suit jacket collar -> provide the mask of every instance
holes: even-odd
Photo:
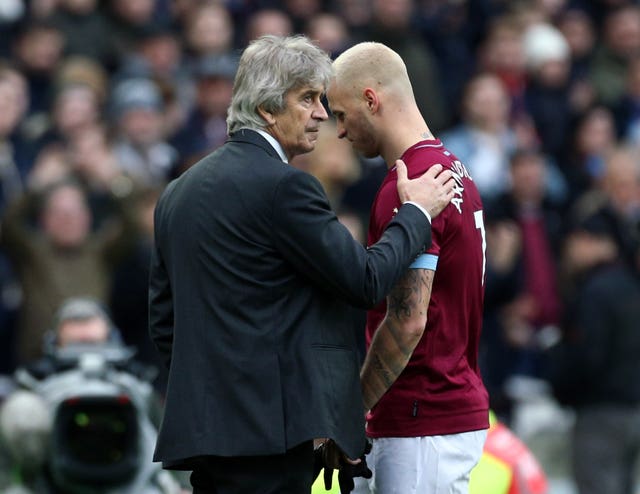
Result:
[[[279,154],[267,140],[257,132],[255,130],[244,128],[232,133],[229,138],[229,142],[241,142],[255,145],[261,148],[271,156],[281,161],[282,160]]]

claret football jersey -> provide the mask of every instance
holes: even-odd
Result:
[[[440,164],[454,173],[455,185],[453,201],[432,221],[432,245],[413,262],[411,269],[429,269],[435,272],[425,331],[407,366],[397,380],[372,410],[367,419],[367,432],[372,437],[397,437],[450,434],[488,428],[488,396],[480,375],[478,363],[478,348],[481,329],[486,261],[485,254],[486,244],[482,201],[472,178],[462,163],[444,147],[439,139],[420,141],[407,150],[402,157],[407,166],[410,179],[419,176],[433,165]],[[401,206],[396,188],[397,174],[395,168],[390,169],[378,192],[372,208],[367,243],[372,246],[380,237],[387,225]],[[386,313],[386,300],[367,313],[367,347]]]

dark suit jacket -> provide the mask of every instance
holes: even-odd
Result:
[[[379,243],[367,250],[354,240],[333,214],[321,185],[314,177],[281,161],[269,143],[255,131],[240,130],[227,143],[172,182],[161,196],[155,212],[155,244],[150,277],[150,334],[170,368],[164,416],[154,458],[172,468],[187,467],[185,459],[201,455],[239,456],[280,454],[304,441],[318,437],[333,437],[350,457],[359,457],[364,447],[363,408],[359,380],[359,359],[348,306],[370,307],[383,298],[415,257],[430,241],[430,226],[416,206],[403,206]]]

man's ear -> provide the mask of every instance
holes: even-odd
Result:
[[[276,119],[272,113],[266,110],[261,106],[258,107],[258,112],[260,116],[264,119],[268,126],[270,126],[276,123]]]
[[[380,102],[379,98],[375,90],[367,87],[363,92],[363,96],[366,105],[368,109],[371,113],[375,113],[379,110]]]

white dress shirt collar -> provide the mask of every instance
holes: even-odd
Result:
[[[283,162],[288,163],[288,159],[280,143],[271,135],[265,131],[261,129],[251,129],[257,132],[267,140],[279,155]]]

